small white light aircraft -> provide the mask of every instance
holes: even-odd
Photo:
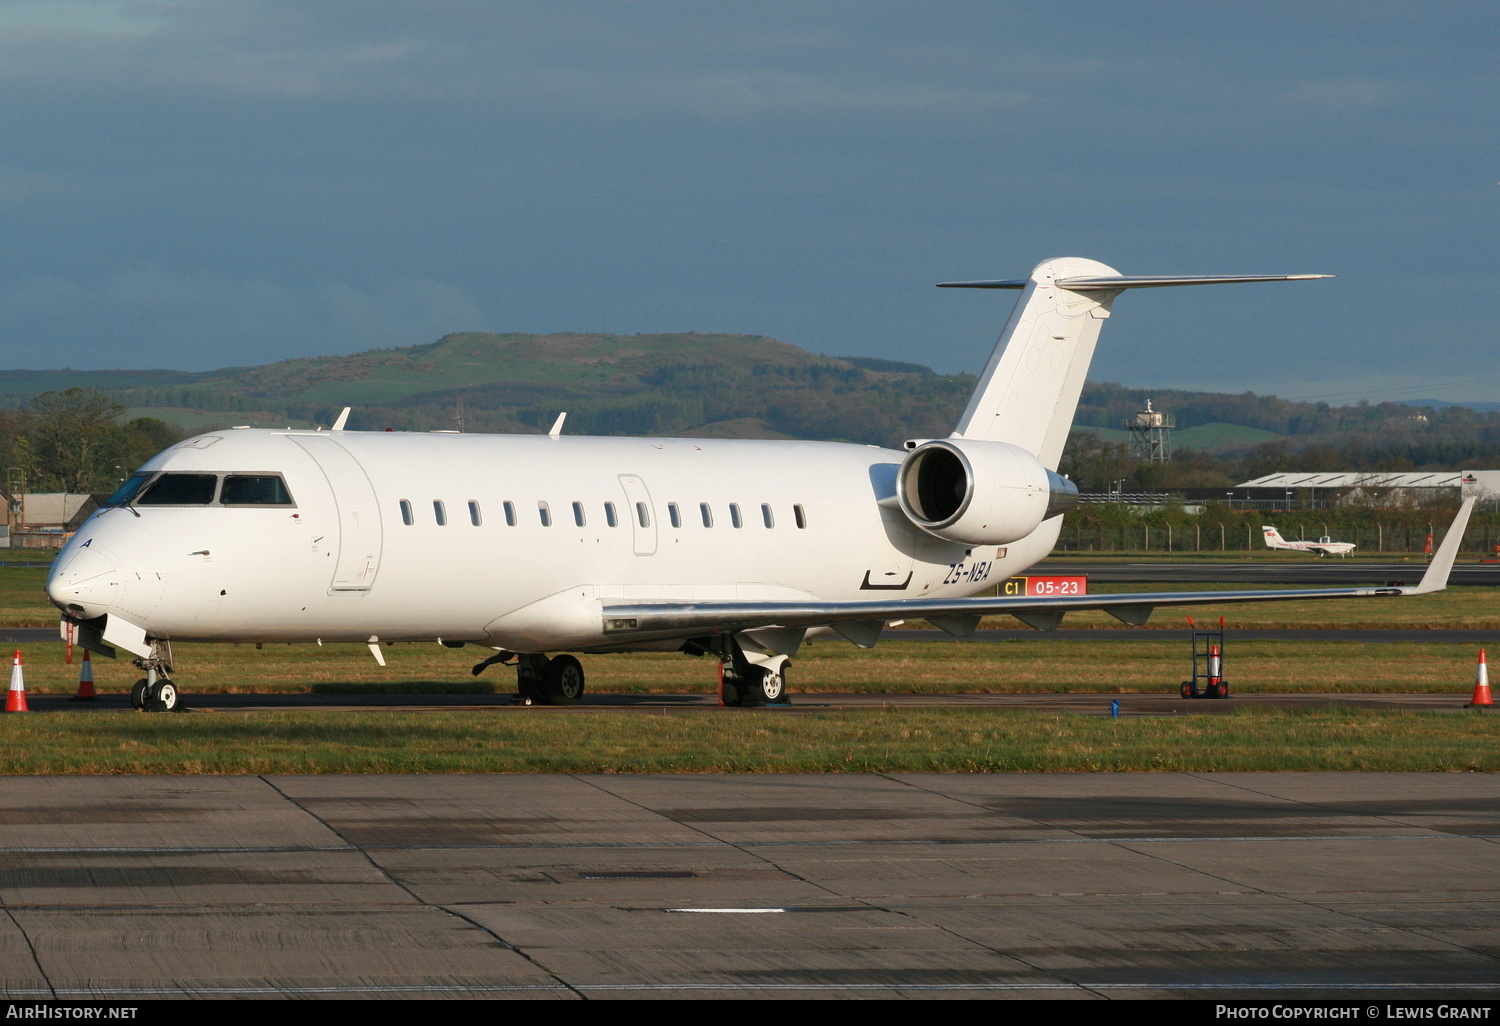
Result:
[[[46,591],[87,649],[110,656],[123,649],[146,674],[132,693],[136,707],[170,711],[181,701],[171,674],[174,642],[361,642],[382,662],[381,643],[425,641],[495,650],[473,672],[499,661],[517,667],[520,701],[577,702],[585,686],[577,654],[669,649],[716,659],[727,705],[784,702],[786,667],[810,631],[830,632],[869,648],[892,620],[921,618],[954,636],[968,636],[986,614],[1007,613],[1038,629],[1055,629],[1069,610],[1103,609],[1127,624],[1144,624],[1154,606],[1417,594],[1443,589],[1470,506],[1466,502],[1420,584],[1414,587],[1028,597],[971,597],[1047,556],[1078,490],[1056,471],[1099,331],[1121,292],[1136,288],[1317,278],[1323,275],[1129,277],[1093,260],[1062,258],[1042,262],[1026,280],[948,282],[945,287],[1012,289],[1022,292],[967,407],[949,438],[908,440],[903,450],[819,442],[562,436],[562,417],[547,436],[344,432],[347,409],[330,431],[229,429],[195,436],[150,459],[73,537],[54,563]]]
[[[1283,539],[1278,529],[1273,526],[1265,525],[1263,529],[1265,541],[1269,548],[1315,553],[1320,556],[1333,555],[1345,556],[1356,547],[1355,543],[1334,541],[1330,536],[1322,536],[1316,541],[1303,541],[1289,542]]]

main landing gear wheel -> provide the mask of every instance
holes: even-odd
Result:
[[[786,670],[791,664],[787,660],[779,671],[766,668],[759,668],[759,676],[754,687],[754,696],[758,705],[778,705],[787,703],[786,690]]]
[[[585,687],[585,677],[583,669],[579,661],[570,655],[560,655],[549,660],[543,672],[543,691],[546,701],[553,705],[574,705],[580,703]]]
[[[132,686],[131,693],[131,702],[132,708],[139,711],[145,709],[145,695],[148,684],[147,680],[143,678],[139,680]]]

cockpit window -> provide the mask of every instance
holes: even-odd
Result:
[[[219,502],[224,505],[278,505],[289,506],[294,504],[282,478],[277,475],[229,475],[225,478]]]
[[[106,501],[105,506],[265,506],[296,507],[282,476],[274,473],[249,474],[195,473],[161,473],[141,472],[132,476]]]
[[[128,504],[145,483],[153,476],[149,473],[137,473],[124,482],[105,502],[104,506],[118,506]]]
[[[201,506],[210,504],[213,500],[218,478],[216,474],[166,473],[159,477],[134,500],[135,505]]]

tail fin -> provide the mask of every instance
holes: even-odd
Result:
[[[1124,276],[1098,261],[1069,257],[1043,261],[1026,280],[947,282],[939,287],[1019,289],[1023,292],[1002,332],[975,391],[953,433],[952,437],[1007,441],[1034,453],[1046,468],[1057,469],[1103,320],[1109,317],[1113,301],[1123,289],[1131,288],[1329,277],[1325,275],[1275,276]]]
[[[1285,547],[1285,543],[1277,528],[1273,526],[1262,526],[1264,538],[1268,547],[1274,548]]]

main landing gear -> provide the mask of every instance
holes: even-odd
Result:
[[[171,712],[185,711],[186,707],[176,686],[166,675],[172,671],[170,643],[163,641],[153,642],[151,656],[135,659],[134,664],[146,672],[146,677],[136,682],[131,689],[131,704],[136,711]]]
[[[788,660],[780,669],[751,666],[747,675],[748,679],[739,676],[733,672],[728,664],[721,664],[720,696],[722,705],[747,707],[785,705],[789,704],[786,694],[786,669],[791,665]]]
[[[577,705],[581,700],[585,689],[585,675],[581,663],[573,656],[564,654],[549,658],[544,654],[534,653],[520,654],[502,651],[476,665],[471,672],[476,676],[495,663],[516,666],[518,683],[517,704]]]
[[[753,707],[762,706],[784,706],[789,704],[786,673],[791,665],[790,660],[783,657],[765,665],[759,665],[747,659],[740,645],[731,639],[726,651],[722,653],[719,667],[720,701],[723,706]]]
[[[753,661],[736,638],[729,634],[696,640],[685,645],[683,651],[696,655],[710,655],[718,658],[720,705],[738,707],[785,706],[789,704],[786,675],[792,663],[784,654],[756,651]],[[471,672],[476,676],[495,664],[515,667],[517,675],[517,704],[577,705],[582,699],[585,688],[585,672],[578,659],[565,653],[551,658],[541,653],[518,653],[502,650],[474,665]]]

